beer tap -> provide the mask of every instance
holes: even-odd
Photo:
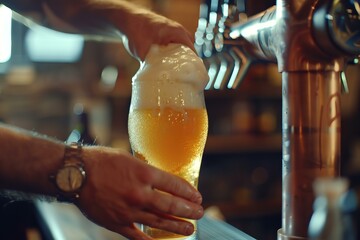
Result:
[[[248,17],[246,13],[246,5],[244,0],[236,0],[238,1],[224,2],[223,9],[229,8],[229,13],[225,21],[225,27],[222,40],[217,42],[219,47],[217,48],[219,52],[228,52],[232,59],[233,66],[231,74],[229,78],[225,78],[227,88],[233,89],[237,88],[245,77],[251,65],[259,59],[253,57],[247,50],[247,43],[243,38],[232,39],[230,38],[231,28],[235,21],[238,24],[243,24],[247,21]],[[219,35],[216,36],[220,39]]]
[[[222,1],[214,0],[207,0],[200,5],[200,15],[198,28],[195,34],[195,46],[199,55],[203,57],[204,62],[207,67],[210,79],[206,89],[223,89],[227,86],[229,89],[235,82],[239,84],[246,74],[251,64],[250,63],[251,57],[246,55],[246,51],[240,51],[238,44],[232,44],[237,42],[237,40],[229,40],[230,27],[233,22],[244,22],[247,17],[245,13],[245,5],[244,1],[223,0]]]
[[[213,38],[213,29],[215,26],[217,18],[217,9],[218,1],[206,0],[200,6],[200,11],[198,23],[198,27],[195,34],[195,48],[199,56],[203,58],[205,66],[207,67],[209,78],[209,85],[213,85],[212,84],[216,76],[218,71],[219,65],[218,63],[214,61],[213,54],[213,46],[212,42]],[[208,89],[208,87],[205,88]]]
[[[223,83],[224,83],[224,79],[228,78],[230,73],[233,66],[231,66],[232,62],[228,52],[224,51],[224,54],[220,54],[218,53],[222,51],[222,46],[221,44],[223,40],[223,36],[225,28],[225,22],[227,18],[228,10],[228,9],[223,8],[224,4],[220,4],[218,7],[222,8],[219,15],[218,16],[218,20],[215,28],[214,29],[214,47],[215,57],[218,61],[220,65],[215,80],[214,78],[213,87],[216,89],[222,89],[224,88]]]
[[[315,179],[322,177],[336,177],[340,175],[340,154],[341,120],[340,102],[341,86],[346,90],[347,86],[344,71],[348,62],[360,55],[360,0],[277,0],[276,5],[243,21],[236,17],[226,19],[224,31],[218,31],[215,38],[211,40],[213,48],[217,50],[215,55],[226,56],[219,59],[226,59],[229,55],[234,63],[230,68],[230,74],[220,77],[226,84],[214,79],[211,86],[221,89],[225,84],[229,88],[238,88],[249,67],[254,61],[263,60],[276,63],[282,78],[282,178],[283,185],[282,196],[282,226],[278,233],[278,240],[307,239],[308,226],[312,211],[314,196],[312,186]],[[221,61],[211,61],[204,55],[205,62],[210,61],[209,73],[212,68],[218,76],[221,68]],[[222,5],[231,1],[222,1]]]

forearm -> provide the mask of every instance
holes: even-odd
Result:
[[[32,16],[32,19],[41,24],[59,31],[75,33],[89,36],[96,40],[112,40],[123,41],[124,45],[131,55],[139,60],[143,61],[152,44],[165,45],[172,43],[182,44],[189,47],[194,51],[194,38],[192,34],[178,22],[172,20],[124,0],[78,0],[74,1],[70,0],[26,0],[26,2],[33,2],[34,6],[30,4],[20,4],[21,0],[0,0],[14,10],[25,16]],[[21,19],[21,15],[16,14],[16,16]]]
[[[39,0],[17,1],[3,0],[2,2],[16,12],[31,19],[40,24],[53,29],[61,31],[99,37],[106,37],[119,40],[126,35],[131,34],[131,31],[139,30],[139,25],[145,15],[154,14],[149,11],[124,0],[79,0],[75,1],[69,0]]]
[[[52,140],[34,133],[0,124],[0,189],[9,189],[35,193],[39,193],[52,196],[56,196],[56,189],[49,179],[49,176],[57,170],[61,166],[64,153],[64,144],[59,141]]]
[[[65,0],[61,1],[55,0],[45,0],[46,4],[45,11],[50,22],[56,28],[56,22],[52,20],[51,14],[48,14],[47,9],[51,10],[57,17],[65,21],[76,29],[80,33],[84,34],[108,36],[118,38],[124,35],[129,35],[132,29],[139,30],[139,20],[143,19],[143,15],[151,14],[151,12],[129,2],[122,0],[83,0],[79,1]]]

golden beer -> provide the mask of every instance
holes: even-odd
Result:
[[[170,108],[158,109],[137,109],[130,112],[129,117],[129,132],[132,149],[134,153],[139,159],[143,159],[148,163],[161,169],[182,177],[197,188],[198,176],[204,147],[206,142],[208,126],[207,113],[205,109],[187,109],[179,110]]]
[[[129,132],[131,145],[135,156],[158,168],[182,177],[192,184],[193,186],[197,187],[203,151],[207,137],[208,121],[206,109],[184,109],[180,111],[176,109],[169,108],[161,109],[139,109],[131,111],[129,115]],[[145,227],[145,232],[151,237],[160,239],[183,238],[183,237],[172,233],[156,229]]]
[[[208,118],[205,106],[203,91],[208,77],[202,62],[191,49],[175,45],[171,45],[167,47],[152,49],[132,81],[132,92],[128,123],[128,128],[131,147],[135,156],[160,169],[183,178],[197,188],[203,151],[207,137],[208,125]],[[191,236],[183,236],[161,230],[143,226],[143,231],[151,237],[157,239],[196,239],[196,232]],[[196,221],[190,220],[194,225],[196,230]]]

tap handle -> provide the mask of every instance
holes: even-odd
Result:
[[[345,70],[340,72],[340,77],[342,89],[342,92],[348,94],[349,92],[348,82],[347,79],[346,75],[346,71]],[[360,62],[359,60],[360,56],[359,56],[357,57],[356,57],[347,61],[347,64],[345,67],[346,69],[347,65],[354,65],[359,64]]]
[[[234,47],[230,49],[230,54],[234,60],[234,66],[233,71],[229,79],[227,86],[230,89],[234,89],[238,88],[240,84],[245,78],[245,77],[253,62],[252,58],[246,54],[246,52],[242,50],[238,47]]]
[[[252,58],[248,55],[247,51],[244,51],[243,46],[239,39],[233,40],[229,35],[232,26],[235,22],[239,23],[248,20],[245,12],[246,8],[246,0],[204,0],[200,6],[200,10],[198,26],[195,36],[195,47],[198,53],[203,59],[208,71],[210,81],[205,89],[210,89],[237,88],[244,78],[252,62]]]
[[[342,88],[341,88],[343,93],[344,93],[348,94],[349,92],[348,82],[347,80],[345,71],[341,71],[340,74],[341,84]]]

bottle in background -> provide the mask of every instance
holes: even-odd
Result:
[[[316,198],[314,204],[314,212],[311,218],[309,226],[309,240],[356,240],[356,232],[353,225],[354,225],[351,217],[351,212],[355,210],[357,205],[356,197],[353,192],[348,190],[349,184],[348,180],[343,178],[323,178],[315,180],[314,189]]]
[[[80,142],[85,145],[95,145],[96,140],[92,135],[90,129],[90,120],[89,115],[84,108],[82,104],[76,104],[74,107],[74,112],[73,110],[74,116],[74,124],[73,134],[77,134],[79,142]]]

